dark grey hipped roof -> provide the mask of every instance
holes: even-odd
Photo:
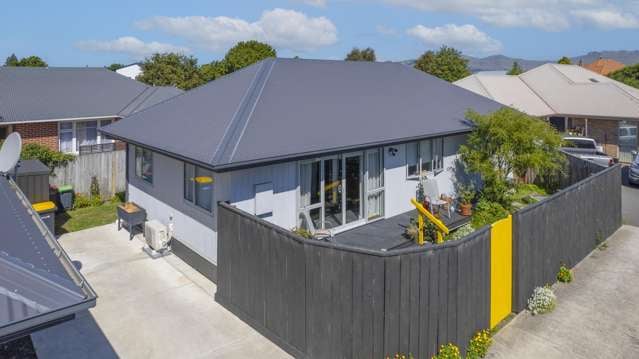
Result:
[[[179,94],[181,90],[171,87],[152,87],[103,68],[38,68],[16,67],[0,67],[0,122],[23,122],[75,118],[118,116],[125,116]]]
[[[221,169],[333,151],[399,142],[421,137],[468,131],[469,127],[464,115],[469,108],[482,112],[494,111],[502,105],[402,64],[290,59],[268,59],[130,116],[126,119],[105,128],[105,132],[118,138],[199,162],[214,168]]]
[[[14,184],[4,177],[0,177],[0,229],[2,236],[0,243],[0,343],[68,317],[79,311],[95,306],[95,294],[75,268],[64,252],[31,208],[28,202]]]

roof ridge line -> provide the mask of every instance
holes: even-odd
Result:
[[[147,85],[146,86],[138,95],[137,95],[122,108],[118,111],[117,112],[118,116],[120,114],[131,105],[139,98],[151,88],[153,86]]]
[[[480,78],[480,76],[476,75],[474,76],[479,84],[490,97],[490,99],[495,100],[495,98],[494,96],[483,83]]]
[[[530,89],[533,94],[538,98],[556,114],[557,110],[547,102],[545,98],[544,98],[531,86],[527,83],[525,79],[521,76],[522,74],[518,75],[517,76],[526,87]]]
[[[238,136],[237,140],[231,153],[229,157],[229,162],[233,159],[240,142],[251,119],[258,102],[259,102],[264,89],[267,83],[270,78],[276,59],[275,59],[268,64],[268,71],[263,79],[262,78],[261,85],[259,91],[254,100],[250,111],[248,115],[241,131]]]
[[[145,93],[149,93],[145,96],[139,101],[135,107],[131,108],[131,113],[135,113],[137,109],[138,109],[149,99],[158,91],[158,87],[154,86],[150,87],[141,94],[141,98]]]
[[[247,88],[232,118],[224,132],[222,139],[216,149],[212,159],[212,165],[226,157],[230,159],[235,150],[238,141],[241,136],[245,126],[249,119],[253,106],[261,92],[255,93],[260,84],[264,83],[264,77],[268,73],[267,69],[271,69],[275,61],[272,57],[261,62],[250,84]],[[250,113],[246,113],[251,106]],[[229,146],[233,146],[233,150],[229,149]],[[232,144],[235,139],[236,143]]]

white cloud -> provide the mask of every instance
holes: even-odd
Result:
[[[418,25],[407,30],[408,34],[417,38],[426,44],[438,47],[444,45],[455,47],[469,53],[482,54],[493,54],[502,51],[502,44],[477,28],[473,25],[468,24],[464,25],[446,24],[448,25],[434,27],[430,28],[422,25]]]
[[[294,0],[292,1],[297,2],[304,3],[304,4],[316,7],[325,7],[327,4],[327,0]]]
[[[612,29],[616,28],[621,29],[632,29],[639,28],[639,20],[637,16],[629,13],[621,13],[613,9],[601,9],[597,10],[577,10],[573,11],[573,15],[579,19],[586,22],[601,28],[608,29]]]
[[[76,44],[78,48],[90,51],[111,52],[128,54],[135,59],[140,59],[144,57],[149,56],[155,53],[173,52],[182,53],[189,53],[190,49],[186,47],[176,46],[171,44],[156,42],[145,42],[133,36],[126,36],[111,40],[103,41],[95,40],[81,41]]]
[[[298,51],[307,51],[334,44],[337,40],[337,28],[327,17],[309,17],[304,13],[296,11],[276,8],[262,13],[260,19],[252,23],[242,19],[223,16],[213,17],[196,16],[178,17],[155,17],[139,21],[135,25],[144,30],[160,30],[172,35],[180,37],[193,42],[198,46],[209,50],[218,51],[226,50],[238,41],[253,40],[265,41],[277,48]]]
[[[537,28],[547,31],[559,31],[564,30],[579,22],[607,28],[630,28],[637,27],[639,12],[639,6],[636,0],[631,1],[615,0],[381,0],[392,5],[409,7],[425,11],[438,12],[459,13],[475,17],[488,24],[504,27],[530,27]]]

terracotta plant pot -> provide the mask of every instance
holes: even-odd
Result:
[[[462,204],[460,205],[461,215],[464,216],[468,216],[472,215],[472,204]]]

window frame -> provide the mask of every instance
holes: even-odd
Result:
[[[135,177],[150,185],[153,185],[154,171],[154,160],[153,151],[139,146],[134,146],[134,173]],[[150,157],[151,172],[150,179],[142,174],[143,172],[145,153],[148,153]],[[140,159],[140,161],[137,160]]]
[[[422,175],[436,175],[440,173],[444,170],[443,161],[444,163],[445,144],[444,146],[445,137],[434,137],[411,142],[405,144],[406,158],[406,179],[419,179]],[[423,152],[425,144],[430,147],[429,151],[431,159],[427,161],[424,161]],[[409,163],[409,146],[417,152],[411,156],[417,159],[416,164]],[[417,167],[417,173],[411,173],[410,168],[412,165]],[[429,162],[430,166],[426,166]]]
[[[214,200],[214,173],[212,170],[187,162],[183,162],[183,200],[189,204],[207,213],[213,213],[215,201]],[[210,209],[203,206],[198,198],[198,186],[195,182],[195,178],[204,176],[199,176],[199,171],[207,171],[212,180],[211,184],[210,203]],[[190,168],[194,177],[188,178],[187,171]],[[189,180],[191,183],[191,187],[187,186]],[[189,194],[191,198],[187,198],[187,190]]]

